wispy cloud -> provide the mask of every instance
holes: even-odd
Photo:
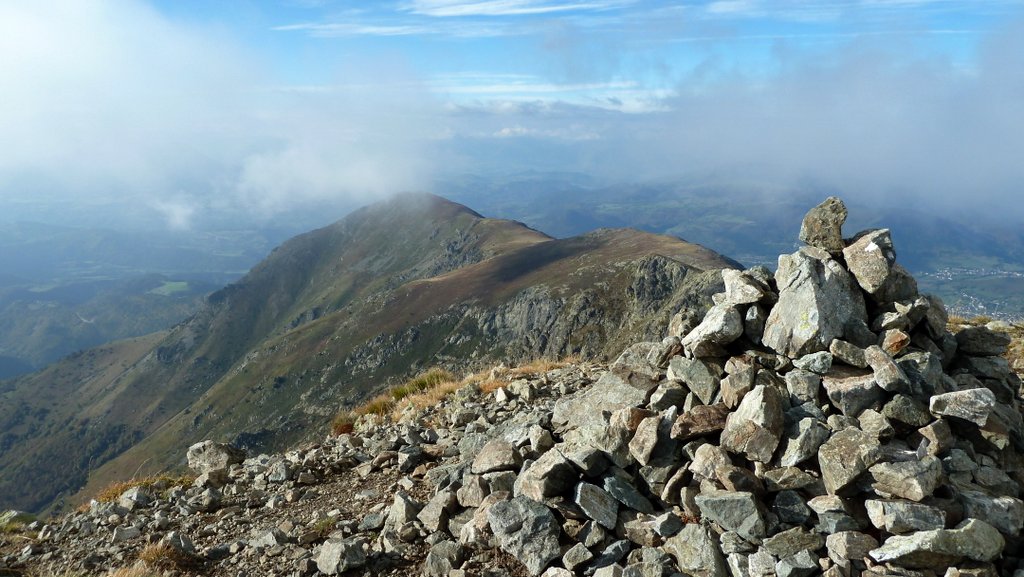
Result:
[[[581,0],[569,2],[562,1],[526,0],[414,0],[403,5],[404,10],[418,14],[436,17],[497,16],[513,16],[536,15],[584,11],[597,11],[613,9],[633,4],[635,0]]]
[[[277,26],[272,30],[287,32],[305,32],[311,36],[325,38],[351,36],[402,36],[432,34],[437,34],[441,32],[437,29],[418,25],[379,25],[344,22],[332,23],[322,23],[310,22]]]

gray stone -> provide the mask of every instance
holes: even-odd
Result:
[[[736,411],[728,417],[721,438],[722,447],[731,452],[744,455],[748,459],[764,463],[770,461],[779,443],[783,429],[782,396],[777,388],[759,385],[744,397]]]
[[[882,410],[882,415],[889,419],[914,427],[922,427],[929,424],[933,420],[926,407],[917,400],[912,397],[900,394],[896,394],[889,402],[885,404]]]
[[[574,571],[581,566],[593,559],[594,555],[586,546],[581,543],[577,543],[565,553],[562,558],[562,563],[564,567],[570,571]]]
[[[660,384],[651,397],[649,405],[652,409],[660,411],[668,409],[672,407],[679,407],[683,405],[689,390],[685,387],[672,381]]]
[[[501,549],[518,559],[531,575],[540,575],[547,566],[561,555],[558,539],[561,531],[555,517],[547,507],[528,498],[519,496],[511,500],[498,502],[492,505],[487,513],[490,526]]]
[[[821,388],[822,376],[808,371],[796,369],[788,372],[785,376],[786,387],[794,404],[811,403],[818,404],[818,394]]]
[[[723,346],[732,342],[742,335],[744,329],[743,318],[736,306],[725,304],[717,304],[710,309],[700,324],[687,334],[682,340],[683,348],[696,357],[707,357],[720,356]]]
[[[894,263],[891,268],[890,273],[883,284],[876,292],[872,294],[873,299],[880,304],[891,303],[902,301],[913,300],[918,296],[918,288],[916,280],[905,268],[898,264]]]
[[[529,497],[537,501],[542,501],[548,497],[552,497],[566,493],[578,481],[578,474],[569,460],[565,458],[556,447],[545,453],[536,461],[520,474],[515,483],[515,494]]]
[[[825,539],[822,535],[810,532],[802,527],[796,527],[780,532],[764,540],[762,546],[764,550],[779,558],[789,557],[803,550],[816,551],[825,545]]]
[[[141,530],[137,527],[133,525],[119,525],[113,529],[111,541],[113,543],[118,543],[138,538],[142,536]]]
[[[326,575],[338,575],[350,570],[364,566],[367,560],[363,547],[363,539],[353,538],[355,539],[330,539],[323,544],[317,557],[317,569]]]
[[[725,288],[725,294],[723,304],[732,305],[745,305],[755,303],[765,298],[768,294],[763,285],[752,277],[747,272],[733,269],[723,269],[721,273]]]
[[[808,371],[820,375],[828,373],[831,368],[833,360],[833,355],[827,351],[820,351],[808,354],[793,360],[793,364],[796,368]]]
[[[881,458],[880,446],[877,438],[855,428],[846,428],[836,433],[820,447],[818,455],[822,476],[822,480],[828,493],[833,495],[849,486]]]
[[[589,518],[609,529],[614,529],[616,525],[619,502],[607,492],[598,486],[581,481],[576,487],[574,494],[574,501]]]
[[[455,491],[447,489],[443,489],[435,494],[418,513],[417,518],[430,532],[445,531],[448,529],[448,520],[450,515],[458,509],[458,499]]]
[[[925,456],[921,460],[881,463],[872,466],[869,470],[874,480],[872,486],[877,493],[884,496],[895,496],[919,502],[930,496],[943,480],[943,473],[940,460],[933,456]]]
[[[870,294],[874,294],[884,285],[887,280],[896,257],[891,238],[890,231],[885,229],[862,232],[856,240],[842,251],[848,268],[864,291]]]
[[[769,314],[762,342],[768,347],[791,358],[826,350],[834,339],[843,338],[848,325],[855,322],[866,323],[867,317],[863,296],[851,277],[839,263],[821,252],[805,247],[793,254],[780,256],[776,277],[780,292],[778,301]]]
[[[619,377],[629,384],[641,388],[650,388],[658,382],[662,375],[661,369],[655,364],[661,355],[663,348],[660,343],[646,342],[629,345],[609,367],[609,372]],[[653,355],[655,361],[650,360]]]
[[[186,455],[189,468],[199,474],[220,469],[228,469],[231,465],[242,463],[245,458],[245,452],[227,444],[207,440],[195,444],[189,447]]]
[[[799,239],[809,245],[835,253],[842,252],[845,246],[842,233],[842,226],[846,220],[848,212],[842,200],[834,196],[828,198],[820,204],[808,211],[803,219],[799,235]]]
[[[635,460],[642,465],[647,465],[650,461],[652,455],[659,440],[658,434],[661,423],[661,417],[658,415],[646,418],[640,422],[628,446],[630,453]]]
[[[803,550],[788,557],[779,560],[775,568],[776,577],[809,577],[820,572],[820,566],[818,562],[818,557],[807,550]]]
[[[865,359],[872,370],[875,382],[880,388],[888,392],[899,392],[907,390],[910,384],[909,378],[899,366],[893,361],[892,357],[878,346],[870,346],[865,351]]]
[[[628,508],[644,513],[649,514],[654,512],[653,506],[648,499],[631,484],[620,477],[615,475],[610,475],[605,477],[604,482],[604,490],[613,497]]]
[[[929,411],[936,416],[942,416],[955,417],[973,422],[980,426],[984,426],[996,403],[995,393],[986,388],[978,388],[935,395],[930,398]]]
[[[768,314],[764,307],[758,304],[754,304],[749,306],[744,315],[744,336],[754,344],[760,345],[762,341],[762,337]]]
[[[799,525],[803,524],[810,518],[811,510],[807,507],[805,499],[798,493],[792,490],[783,490],[776,494],[771,510],[778,516],[781,522]]]
[[[464,559],[463,549],[459,544],[449,540],[445,540],[433,545],[430,549],[423,564],[422,574],[426,577],[449,577],[450,573],[460,567]]]
[[[889,501],[868,499],[865,503],[865,508],[871,523],[877,528],[896,534],[941,529],[945,527],[946,519],[946,513],[938,508],[923,504],[897,500]]]
[[[1018,536],[1024,523],[1024,502],[1017,498],[1008,496],[992,496],[979,491],[963,490],[960,494],[959,498],[964,507],[964,516],[983,519],[1005,534],[1011,536]]]
[[[785,467],[796,465],[816,455],[821,445],[831,437],[831,432],[825,424],[813,418],[808,417],[802,419],[787,429],[786,435],[782,442],[782,453],[778,463]]]
[[[149,489],[143,486],[136,486],[127,490],[121,494],[118,500],[118,504],[122,507],[130,511],[145,507],[151,504],[154,499],[152,494]]]
[[[688,359],[684,357],[674,357],[670,362],[667,375],[669,379],[682,381],[705,405],[712,404],[719,391],[721,379],[725,369],[722,364],[712,359]]]
[[[718,544],[707,529],[699,524],[686,524],[679,533],[667,540],[663,548],[673,556],[680,571],[691,574],[697,577],[724,577],[726,573],[726,565]]]
[[[752,493],[744,492],[716,491],[709,491],[696,495],[696,503],[701,512],[703,517],[715,522],[728,531],[734,531],[741,536],[750,541],[756,541],[766,536],[767,529],[765,520],[763,507]]]
[[[601,417],[604,410],[610,413],[625,407],[633,407],[645,403],[650,388],[634,386],[612,373],[605,373],[595,384],[584,390],[581,394],[569,396],[556,401],[552,416],[552,423],[567,429],[577,428],[587,430],[586,434],[593,436],[605,429],[608,422]]]
[[[846,341],[839,339],[834,339],[830,345],[829,350],[835,359],[845,364],[859,368],[867,368],[868,364],[864,353],[864,349]]]
[[[868,556],[869,552],[879,546],[879,542],[872,536],[857,531],[842,531],[829,535],[824,542],[830,558],[836,563],[842,563],[849,560],[859,561]]]
[[[390,508],[387,523],[388,526],[396,528],[416,520],[419,513],[423,506],[402,490],[395,491],[393,502]]]
[[[861,430],[865,432],[873,435],[880,440],[887,440],[892,438],[895,433],[895,429],[886,417],[880,413],[872,409],[867,409],[861,412],[857,420]]]
[[[482,474],[500,471],[516,471],[522,466],[522,457],[513,445],[503,438],[499,437],[491,440],[484,445],[474,459],[471,466],[471,472],[475,474]]]
[[[1011,341],[1010,335],[1002,332],[993,331],[983,325],[978,327],[969,327],[961,330],[956,335],[958,350],[961,354],[977,356],[999,356],[1005,353]]]
[[[833,368],[831,373],[823,377],[822,384],[831,403],[846,416],[855,417],[863,410],[872,407],[882,399],[882,391],[875,382],[873,373],[860,369],[840,365]]]
[[[870,557],[880,563],[886,563],[909,568],[929,568],[939,566],[951,566],[965,559],[982,562],[993,562],[1002,552],[1005,542],[999,531],[984,521],[970,518],[955,529],[945,530],[922,531],[903,536],[899,535],[889,537],[880,547],[869,552]]]

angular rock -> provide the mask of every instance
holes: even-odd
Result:
[[[850,485],[881,458],[881,452],[878,440],[873,436],[851,427],[837,432],[819,448],[818,457],[825,488],[830,495],[834,495]]]
[[[820,251],[805,247],[793,254],[780,256],[776,278],[780,292],[778,301],[769,314],[762,340],[763,344],[781,354],[794,358],[820,351],[826,351],[833,340],[844,337],[847,326],[855,322],[866,323],[867,315],[862,294],[851,277],[839,263]]]
[[[449,577],[452,571],[461,566],[464,559],[463,549],[459,544],[452,541],[446,540],[435,544],[430,549],[424,561],[422,573],[425,577]]]
[[[945,527],[946,519],[946,513],[938,508],[923,504],[896,500],[889,501],[868,499],[865,503],[865,508],[871,523],[877,528],[896,534],[902,534],[917,531],[937,530]]]
[[[1017,498],[1008,496],[992,496],[979,491],[963,490],[960,494],[960,500],[964,508],[964,514],[968,517],[973,517],[985,520],[1005,535],[1014,536],[1019,535],[1024,524],[1024,502]]]
[[[956,334],[957,350],[962,354],[976,356],[999,356],[1005,353],[1011,341],[1010,336],[1006,333],[994,331],[984,326],[964,328]]]
[[[329,575],[338,575],[350,570],[364,566],[367,560],[363,547],[364,543],[362,539],[355,538],[351,539],[330,539],[323,544],[317,557],[317,567],[322,574]]]
[[[816,551],[825,545],[825,539],[822,535],[810,532],[800,526],[778,533],[764,540],[762,546],[764,550],[779,558],[789,557],[803,550]]]
[[[808,371],[796,369],[788,372],[785,376],[786,387],[794,404],[800,404],[808,402],[817,404],[818,400],[818,394],[821,388],[822,376]]]
[[[624,505],[629,508],[643,513],[650,514],[654,512],[653,506],[647,498],[631,483],[616,475],[610,475],[605,477],[604,482],[604,490],[610,495]]]
[[[741,336],[744,330],[743,317],[735,306],[724,304],[719,304],[712,307],[705,316],[701,323],[682,339],[683,348],[697,358],[720,356],[723,346],[732,342]]]
[[[829,535],[824,542],[830,558],[836,563],[840,563],[850,560],[862,560],[872,550],[879,546],[879,542],[873,537],[863,533],[852,531],[842,531]]]
[[[664,547],[675,559],[680,571],[700,577],[717,577],[726,575],[726,565],[716,539],[714,539],[708,529],[699,524],[686,524],[680,532],[665,542]]]
[[[576,487],[574,493],[574,501],[588,517],[606,528],[615,530],[619,506],[619,502],[607,492],[598,486],[581,481]]]
[[[828,373],[831,368],[833,360],[832,354],[827,351],[819,351],[819,352],[808,354],[793,360],[793,364],[796,368],[808,371],[820,375]]]
[[[448,529],[448,522],[450,514],[457,510],[458,506],[457,496],[454,490],[445,489],[436,493],[417,514],[417,518],[430,532],[445,531]]]
[[[816,419],[808,417],[802,419],[787,430],[786,435],[782,442],[782,452],[778,463],[785,467],[797,465],[816,455],[822,444],[830,438],[831,432],[825,424]]]
[[[861,233],[856,240],[842,251],[848,268],[862,289],[869,294],[874,294],[883,286],[888,278],[896,257],[889,229],[880,229]]]
[[[939,485],[944,477],[940,460],[933,456],[926,456],[920,460],[885,463],[879,463],[873,466],[869,470],[874,480],[872,485],[876,492],[882,495],[900,497],[918,502],[930,496]]]
[[[973,422],[980,426],[984,426],[996,403],[996,398],[993,392],[986,388],[978,388],[941,394],[932,396],[929,403],[929,411],[936,416],[955,417]]]
[[[728,531],[733,531],[749,541],[758,541],[766,536],[767,529],[765,520],[763,507],[752,493],[724,491],[710,491],[699,494],[696,498],[696,503],[701,512],[703,517],[718,523],[722,528]]]
[[[700,400],[705,405],[711,404],[719,391],[721,380],[724,370],[722,364],[710,359],[688,359],[684,357],[674,357],[670,362],[667,375],[669,379],[682,381]]]
[[[782,396],[777,388],[759,385],[744,397],[737,410],[728,417],[721,438],[722,447],[731,452],[744,455],[748,459],[764,463],[770,461],[779,443],[783,429]]]
[[[850,367],[844,367],[840,365],[833,368],[831,373],[823,377],[822,384],[830,401],[837,408],[846,416],[856,417],[862,411],[873,406],[882,400],[882,391],[876,384],[873,373]]]
[[[872,370],[875,383],[882,389],[888,392],[896,392],[905,391],[910,385],[909,378],[904,372],[882,348],[877,346],[872,346],[865,349],[865,359]]]
[[[922,531],[903,536],[897,535],[888,538],[881,547],[870,551],[869,556],[877,562],[912,568],[928,568],[940,566],[951,566],[965,559],[982,562],[990,562],[996,559],[1003,549],[1005,541],[1000,532],[984,521],[970,518],[955,529],[947,530]]]
[[[842,252],[845,246],[842,234],[842,226],[845,222],[848,214],[847,208],[841,199],[833,196],[828,198],[820,204],[808,211],[803,219],[798,238],[809,245],[835,253]]]
[[[684,441],[723,430],[729,413],[728,409],[722,403],[713,405],[699,405],[683,413],[677,417],[671,431],[671,437],[680,441]]]
[[[756,303],[768,296],[764,286],[746,272],[733,269],[723,269],[721,274],[724,282],[725,294],[722,304],[733,305],[744,305]]]
[[[522,464],[522,457],[513,445],[503,438],[495,438],[483,446],[472,462],[471,469],[472,474],[482,474],[500,471],[517,471]]]
[[[543,454],[540,458],[521,473],[515,483],[515,489],[516,495],[524,495],[537,501],[542,501],[546,498],[566,493],[578,481],[578,474],[572,464],[556,447]]]
[[[561,531],[557,521],[549,509],[543,505],[523,496],[518,496],[511,500],[498,502],[491,506],[487,514],[490,526],[501,549],[518,559],[531,575],[540,575],[550,563],[561,555],[558,539]]]
[[[198,474],[220,469],[228,469],[231,465],[242,463],[245,458],[245,452],[230,445],[207,440],[195,444],[189,447],[186,455],[189,467]]]
[[[834,359],[851,366],[859,368],[867,368],[868,364],[864,354],[865,350],[841,339],[834,339],[829,347],[829,351],[833,354]]]

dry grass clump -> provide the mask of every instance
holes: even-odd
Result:
[[[178,569],[190,569],[199,566],[200,562],[199,558],[182,551],[178,550],[166,543],[155,543],[147,545],[139,554],[138,557],[139,561],[147,567],[153,569],[171,570]]]
[[[438,400],[458,387],[457,378],[447,370],[435,367],[372,398],[356,408],[349,411],[344,411],[337,415],[332,423],[332,433],[337,434],[345,434],[353,431],[356,420],[362,415],[373,415],[384,416],[393,412],[399,402],[406,401],[412,402],[419,399],[439,395]],[[441,390],[448,391],[442,394]]]
[[[162,577],[163,573],[156,571],[140,562],[128,567],[124,567],[109,571],[106,575],[106,577]]]
[[[119,498],[125,491],[138,486],[150,488],[156,486],[164,487],[181,486],[187,486],[193,483],[196,477],[188,474],[180,475],[161,474],[147,477],[133,479],[125,481],[116,481],[111,483],[99,491],[94,500],[101,502],[111,502]]]
[[[352,433],[357,420],[364,415],[388,416],[393,420],[399,420],[403,412],[410,406],[420,409],[437,404],[454,392],[468,386],[476,386],[484,393],[490,393],[506,385],[509,380],[536,375],[581,362],[579,355],[571,355],[558,360],[546,359],[536,359],[512,368],[501,365],[458,379],[449,371],[436,367],[400,385],[391,388],[351,410],[341,411],[332,422],[332,432],[337,435]]]

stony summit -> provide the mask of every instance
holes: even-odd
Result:
[[[722,270],[723,290],[708,311],[678,311],[661,342],[636,342],[608,367],[582,363],[505,381],[496,391],[468,385],[431,407],[406,410],[397,421],[363,417],[353,431],[284,454],[249,456],[220,443],[204,442],[189,448],[189,465],[198,475],[190,486],[135,486],[114,499],[47,522],[36,521],[19,537],[3,537],[0,575],[52,569],[98,573],[113,569],[219,576],[298,575],[548,576],[649,577],[671,576],[910,577],[1024,575],[1024,502],[1019,498],[1024,475],[1021,383],[1003,356],[1010,337],[981,325],[950,334],[942,301],[919,294],[914,278],[898,264],[889,230],[869,230],[844,239],[845,205],[832,197],[806,214],[799,237],[806,245],[779,259],[778,269]]]

